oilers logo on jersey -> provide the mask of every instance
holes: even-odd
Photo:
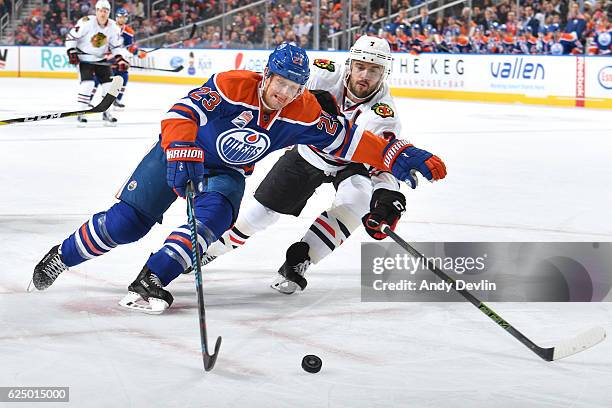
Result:
[[[270,146],[270,139],[266,134],[258,132],[248,128],[238,129],[233,128],[224,132],[218,137],[216,146],[219,157],[225,162],[231,165],[244,165],[256,161],[260,158],[265,155]]]

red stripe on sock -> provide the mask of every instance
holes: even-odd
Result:
[[[83,224],[81,228],[81,232],[84,239],[88,247],[93,253],[97,255],[101,255],[105,253],[104,252],[97,250],[92,243],[88,235],[87,231],[86,224]]]
[[[244,241],[242,241],[235,238],[231,235],[230,234],[229,239],[232,241],[240,245],[242,245],[246,242]]]
[[[182,236],[175,234],[170,234],[172,235],[168,236],[167,240],[173,240],[178,241],[186,245],[190,251],[192,249],[192,245],[190,240]]]
[[[335,238],[336,237],[335,230],[321,218],[318,218],[314,221],[324,227],[331,236]]]

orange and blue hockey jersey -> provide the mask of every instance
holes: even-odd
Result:
[[[390,157],[384,158],[389,142],[369,132],[350,132],[347,121],[342,117],[335,117],[323,111],[315,96],[307,91],[281,110],[266,116],[261,108],[258,90],[262,76],[253,72],[236,70],[215,74],[201,87],[195,89],[171,107],[162,121],[161,144],[165,150],[172,142],[181,141],[194,142],[204,150],[204,166],[208,174],[231,170],[246,175],[251,174],[255,163],[273,151],[297,144],[311,145],[322,151],[344,159],[368,164],[384,170],[389,170],[392,152],[387,153]]]

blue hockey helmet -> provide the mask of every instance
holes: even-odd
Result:
[[[283,43],[276,47],[269,57],[267,65],[268,74],[275,74],[302,85],[306,83],[310,75],[309,60],[305,50],[297,46],[287,43]]]
[[[129,13],[128,12],[125,8],[118,8],[116,11],[115,16],[118,17],[128,17]]]

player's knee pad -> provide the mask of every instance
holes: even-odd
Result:
[[[347,218],[347,222],[352,222],[348,219],[356,218],[358,225],[363,216],[369,212],[369,207],[372,191],[372,184],[369,178],[359,175],[355,175],[344,180],[338,187],[331,211],[338,207],[337,211]]]
[[[252,200],[249,204],[241,209],[236,223],[228,230],[220,236],[216,242],[209,247],[207,254],[211,256],[217,257],[222,255],[245,244],[246,240],[256,233],[266,228],[274,223],[280,218],[280,214],[267,208],[256,200]]]
[[[277,222],[280,218],[280,214],[264,206],[256,200],[251,200],[251,202],[241,210],[237,221],[235,225],[242,233],[251,236],[256,233],[265,229]]]
[[[155,221],[149,218],[121,200],[104,213],[96,214],[99,218],[97,222],[104,227],[109,238],[116,244],[124,244],[134,242],[145,236],[150,230],[155,223]]]
[[[211,236],[205,236],[208,245],[220,237],[231,225],[233,217],[233,211],[231,203],[225,196],[218,192],[212,191],[198,196],[195,201],[195,213],[197,221],[207,228],[207,234]],[[198,232],[200,228],[198,225]]]

